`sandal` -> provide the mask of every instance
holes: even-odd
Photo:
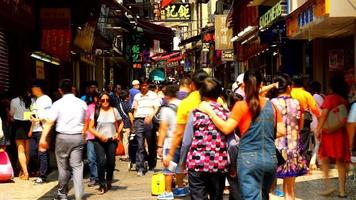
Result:
[[[346,198],[349,197],[345,194],[341,195],[340,193],[338,196],[338,198]]]
[[[27,173],[28,174],[23,174],[19,177],[21,181],[22,180],[29,180],[29,174]]]
[[[98,190],[99,190],[97,193],[97,195],[101,195],[105,194],[107,190],[106,189],[104,186],[100,186]]]

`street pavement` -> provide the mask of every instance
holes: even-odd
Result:
[[[151,195],[151,178],[152,174],[147,174],[142,177],[137,177],[135,172],[128,172],[128,163],[117,160],[117,166],[114,175],[115,179],[113,184],[113,188],[104,195],[96,195],[96,188],[88,188],[85,183],[85,199],[96,200],[104,200],[102,199],[113,200],[124,200],[128,199],[137,200],[152,200],[157,198]],[[37,185],[33,184],[32,179],[29,181],[23,181],[16,178],[14,179],[14,183],[0,183],[0,200],[7,200],[11,199],[18,200],[32,200],[36,199],[47,200],[52,199],[56,193],[57,173],[53,172],[49,177],[48,183]],[[320,197],[317,193],[322,190],[322,181],[321,179],[322,175],[320,171],[313,171],[312,174],[297,178],[296,189],[296,193],[297,199],[308,200],[337,200],[337,192],[333,193],[330,197]],[[347,185],[348,199],[352,200],[356,200],[356,181],[352,181],[351,176],[347,179]],[[69,193],[71,199],[74,199],[73,189],[72,187]],[[336,170],[331,170],[332,178],[337,176]],[[337,179],[333,178],[332,181],[337,189]],[[284,199],[271,195],[272,200]],[[187,197],[179,200],[188,200],[191,198]],[[278,180],[279,187],[281,187],[281,180]],[[226,195],[224,200],[229,198]],[[87,183],[87,178],[84,182]]]

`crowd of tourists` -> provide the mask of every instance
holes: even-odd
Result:
[[[314,81],[305,85],[305,78],[301,75],[292,76],[282,73],[275,74],[271,83],[267,85],[261,73],[256,70],[249,70],[238,76],[231,88],[223,88],[219,80],[208,75],[205,71],[199,70],[190,77],[184,77],[176,83],[153,83],[146,79],[132,81],[132,89],[122,89],[120,85],[108,86],[99,91],[96,81],[89,81],[84,95],[79,96],[71,80],[65,79],[60,82],[56,102],[44,93],[44,83],[38,79],[9,101],[1,100],[1,152],[14,140],[17,148],[17,158],[13,164],[19,162],[18,175],[21,180],[29,180],[29,176],[36,176],[35,184],[46,183],[49,169],[49,152],[53,150],[56,159],[58,172],[58,191],[55,199],[67,199],[69,180],[73,180],[76,199],[82,199],[84,191],[83,180],[84,166],[88,167],[89,178],[88,187],[98,186],[98,195],[102,195],[111,190],[118,150],[120,144],[125,152],[118,157],[121,161],[130,163],[130,169],[135,170],[138,177],[157,172],[157,161],[162,160],[165,183],[165,192],[156,197],[163,200],[190,195],[192,200],[218,200],[223,199],[224,192],[228,192],[230,200],[240,200],[269,199],[270,193],[281,196],[288,200],[296,199],[295,185],[297,177],[308,174],[312,169],[321,168],[325,177],[324,187],[319,194],[326,197],[336,191],[329,179],[330,163],[336,163],[338,174],[338,198],[348,198],[345,183],[351,159],[352,150],[355,145],[356,119],[356,106],[349,94],[356,92],[355,87],[351,88],[347,85],[342,74],[336,73],[332,74],[328,88],[322,89],[320,83]],[[283,179],[283,185],[280,190],[277,186],[277,179]],[[184,183],[187,176],[188,184]]]

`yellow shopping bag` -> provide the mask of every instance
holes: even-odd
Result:
[[[154,195],[159,195],[163,193],[164,193],[165,189],[165,176],[161,173],[157,173],[152,176],[151,185],[151,194]]]

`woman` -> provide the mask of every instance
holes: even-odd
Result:
[[[87,149],[87,153],[88,163],[90,174],[89,180],[88,187],[92,187],[98,184],[98,176],[96,158],[95,148],[94,146],[95,140],[95,136],[89,131],[90,119],[91,116],[95,111],[96,104],[98,103],[99,94],[95,92],[94,92],[92,98],[93,96],[93,103],[89,104],[86,113],[84,132],[86,133],[86,138],[87,144],[86,142]]]
[[[326,96],[324,101],[321,107],[322,113],[319,119],[317,130],[317,138],[320,140],[319,155],[322,165],[322,169],[324,174],[325,184],[325,189],[319,194],[325,196],[329,195],[334,192],[335,189],[330,185],[329,176],[328,169],[329,171],[329,164],[330,160],[336,161],[337,168],[338,172],[339,188],[339,198],[347,198],[345,188],[345,181],[346,177],[347,165],[350,161],[349,138],[345,127],[339,129],[332,133],[329,133],[322,129],[327,119],[329,111],[338,106],[344,104],[347,108],[348,104],[347,100],[348,92],[347,85],[342,74],[334,73],[330,81],[330,88],[332,92],[330,95]]]
[[[228,171],[228,143],[227,138],[223,133],[219,131],[206,114],[194,109],[189,118],[186,130],[190,130],[185,132],[182,146],[183,160],[185,160],[186,152],[188,152],[186,160],[188,171],[189,188],[192,200],[207,200],[209,195],[211,200],[218,200],[223,199],[223,193],[226,175]],[[215,78],[208,78],[203,81],[200,91],[202,99],[206,101],[208,105],[212,107],[212,111],[218,116],[225,120],[227,119],[229,112],[221,105],[217,101],[222,92],[221,84]]]
[[[27,167],[29,160],[30,145],[29,142],[29,134],[31,126],[31,122],[27,119],[28,120],[24,119],[24,112],[30,112],[30,107],[32,103],[32,100],[28,91],[24,90],[19,96],[11,100],[10,107],[10,114],[12,118],[13,122],[15,137],[18,153],[18,158],[21,168],[19,176],[20,180],[29,180],[29,175]]]
[[[209,103],[204,102],[199,106],[199,110],[207,113],[218,129],[222,132],[226,134],[230,133],[238,127],[241,134],[237,165],[238,177],[240,184],[240,190],[242,199],[252,200],[259,199],[268,199],[270,188],[274,180],[276,171],[277,163],[276,151],[274,141],[275,129],[277,129],[277,137],[283,136],[285,128],[281,121],[281,117],[278,113],[278,111],[273,108],[272,103],[268,101],[264,98],[259,96],[259,92],[262,84],[262,76],[258,71],[250,70],[244,74],[244,89],[246,96],[246,100],[237,102],[233,108],[230,117],[226,120],[220,118],[213,111]],[[275,121],[278,121],[277,126]]]
[[[292,82],[287,74],[281,74],[274,77],[274,82],[278,82],[279,86],[276,90],[277,97],[273,98],[271,101],[277,108],[282,115],[282,120],[286,128],[286,133],[284,137],[278,138],[276,139],[275,143],[278,149],[286,160],[286,163],[278,167],[276,176],[283,179],[283,190],[285,194],[285,199],[290,200],[295,200],[295,177],[303,175],[307,173],[307,166],[305,158],[301,154],[301,150],[302,146],[300,143],[300,132],[302,124],[302,114],[300,106],[298,100],[292,99],[290,94]]]
[[[96,154],[98,171],[99,185],[100,185],[98,194],[100,195],[111,189],[112,186],[113,172],[115,168],[115,155],[117,144],[117,140],[121,140],[119,132],[120,133],[123,127],[123,123],[121,123],[121,117],[116,108],[113,108],[110,104],[110,97],[108,93],[104,92],[99,97],[99,102],[95,109],[95,113],[91,114],[89,130],[95,137],[94,145]]]

